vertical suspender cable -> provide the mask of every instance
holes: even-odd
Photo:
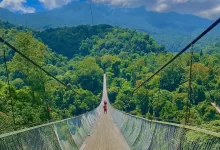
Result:
[[[11,102],[12,111],[12,115],[14,126],[15,124],[15,119],[14,110],[14,106],[13,99],[11,94],[11,90],[9,78],[9,74],[7,64],[6,55],[5,48],[4,51],[4,60],[5,68],[7,76],[7,80],[8,88],[9,95]]]
[[[89,0],[90,6],[90,11],[92,20],[92,24],[94,27],[94,21],[92,8],[91,0]]]
[[[46,97],[46,90],[44,85],[44,97],[46,105],[47,113],[47,118],[49,123],[50,121],[50,113],[51,107],[48,102],[48,99]]]
[[[192,46],[190,54],[191,58],[190,59],[190,69],[189,84],[189,107],[188,114],[189,116],[187,117],[190,117],[190,109],[192,101],[192,72],[193,58],[194,48],[192,43]],[[189,119],[188,120],[189,122]]]
[[[187,110],[186,115],[187,113],[186,118],[186,124],[189,123],[190,113],[190,109],[192,101],[192,72],[193,58],[193,44],[191,45],[190,58],[190,63],[189,78],[189,82],[188,97],[187,106]]]
[[[160,76],[159,86],[158,95],[158,102],[160,98],[160,97],[161,85],[162,87],[161,82],[162,84],[161,78]]]

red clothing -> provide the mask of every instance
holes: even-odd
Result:
[[[107,110],[107,105],[105,105],[103,106],[104,110]]]
[[[107,104],[104,104],[103,109],[104,107],[104,113],[108,114],[107,113]]]

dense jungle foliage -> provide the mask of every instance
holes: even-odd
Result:
[[[142,55],[146,53],[152,52],[157,53],[164,51],[164,47],[156,43],[154,39],[153,39],[147,34],[142,34],[135,31],[109,26],[111,25],[102,25],[94,26],[83,25],[75,27],[68,27],[53,29],[49,29],[41,32],[37,32],[36,35],[37,38],[40,39],[52,49],[56,52],[70,58],[77,55],[82,56],[88,56],[86,55],[95,56],[102,56],[107,54],[116,55],[122,52],[136,53]]]
[[[163,46],[156,43],[149,35],[130,30],[107,25],[89,26],[81,26],[69,28],[50,29],[43,33],[15,26],[5,23],[0,23],[0,35],[45,69],[62,81],[75,89],[80,95],[76,94],[68,88],[64,87],[15,53],[4,45],[0,43],[0,134],[14,130],[78,115],[91,110],[97,107],[100,101],[102,89],[102,82],[104,71],[107,75],[107,82],[109,98],[114,107],[126,112],[136,115],[148,118],[174,122],[184,122],[184,118],[186,110],[186,104],[188,100],[188,94],[189,63],[190,57],[189,53],[185,53],[167,68],[138,90],[131,97],[131,92],[161,66],[173,56],[173,54],[165,51]],[[211,130],[220,132],[220,116],[211,104],[213,102],[220,106],[220,52],[220,43],[215,43],[195,54],[193,58],[193,72],[192,77],[193,95],[191,106],[190,124],[202,126]],[[7,74],[4,62],[4,50],[6,53],[7,65],[9,74],[10,88],[7,83]],[[68,43],[72,43],[67,52],[62,49]],[[12,103],[14,112],[15,126],[13,126],[12,111]],[[67,33],[72,33],[71,37],[65,36]],[[40,41],[46,42],[47,46]]]

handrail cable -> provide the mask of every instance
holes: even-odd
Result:
[[[2,38],[1,36],[0,38],[0,42],[1,42],[9,47],[20,55],[24,58],[30,62],[38,68],[44,72],[49,76],[56,80],[57,81],[64,86],[68,88],[69,88],[69,86],[55,77],[50,73],[43,68],[35,62],[29,58],[20,51],[13,46]],[[72,86],[71,89],[74,93],[79,95],[76,91],[72,89]]]
[[[216,26],[220,23],[220,18],[218,19],[204,31],[196,38],[184,48],[170,60],[160,68],[152,75],[146,80],[142,83],[136,88],[132,91],[132,94],[138,89],[142,86],[147,82],[149,81],[162,70],[166,67],[178,57],[189,48],[199,40],[210,31]]]

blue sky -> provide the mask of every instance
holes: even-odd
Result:
[[[38,0],[27,0],[27,3],[23,3],[24,6],[27,7],[31,7],[35,8],[35,12],[45,11],[44,4],[39,2]]]
[[[172,11],[185,14],[191,14],[215,20],[216,19],[220,17],[220,0],[89,0],[93,3],[100,3],[112,6],[113,7],[135,7],[144,6],[147,10],[161,12],[168,12]],[[70,3],[73,1],[87,1],[85,0],[0,0],[0,7],[5,8],[13,12],[26,13],[33,13],[50,10],[61,7]]]

